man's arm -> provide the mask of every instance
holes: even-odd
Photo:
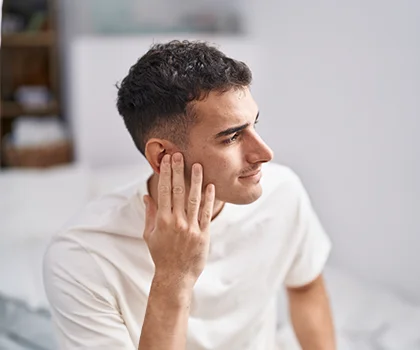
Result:
[[[292,288],[287,288],[289,303],[289,310],[294,331],[303,350],[335,350],[336,348],[334,329],[331,311],[327,294],[322,275],[321,275],[312,282],[302,287]]]
[[[163,277],[155,276],[152,283],[145,317],[140,338],[139,349],[184,349],[186,341],[188,319],[189,315],[191,298],[192,288],[184,287],[180,286],[176,281],[168,282],[168,277]]]
[[[213,210],[215,190],[212,184],[207,185],[202,196],[203,171],[201,164],[194,164],[191,173],[191,188],[187,198],[184,177],[184,164],[182,154],[177,153],[172,157],[168,154],[163,157],[160,170],[157,205],[149,194],[144,197],[146,208],[146,222],[143,236],[146,242],[155,265],[155,275],[152,283],[139,343],[139,350],[178,350],[185,349],[190,304],[193,287],[204,268],[207,259],[210,239],[209,228]]]

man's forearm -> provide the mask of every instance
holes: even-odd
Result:
[[[186,338],[191,299],[192,287],[187,286],[181,281],[170,281],[165,277],[159,277],[155,276],[151,286],[146,312],[139,343],[139,350],[176,350],[185,349],[186,345]]]
[[[309,287],[301,290],[288,290],[291,321],[296,335],[303,350],[335,350],[336,348],[334,327],[328,297],[321,277]]]

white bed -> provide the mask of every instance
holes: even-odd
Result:
[[[41,263],[42,255],[49,237],[92,197],[135,179],[137,174],[142,171],[143,166],[131,166],[92,170],[79,166],[70,166],[44,171],[12,171],[0,173],[0,213],[1,231],[0,262],[0,349],[14,350],[33,349],[55,349],[52,326],[48,314],[48,305],[43,291],[41,279]],[[353,277],[340,268],[328,266],[326,270],[326,280],[330,291],[338,339],[339,350],[420,350],[420,305],[411,305],[400,297],[379,287]],[[292,350],[299,349],[288,322],[284,298],[279,301],[279,317],[280,323],[279,340],[284,350]]]

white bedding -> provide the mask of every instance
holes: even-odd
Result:
[[[385,289],[377,285],[362,281],[342,269],[330,266],[325,269],[325,278],[330,297],[337,334],[338,350],[420,350],[420,305],[414,305]],[[295,350],[300,349],[289,324],[282,328],[279,338],[285,350]],[[286,307],[286,301],[284,296],[280,302],[279,309],[283,311]]]
[[[60,228],[88,199],[135,179],[137,174],[142,171],[142,166],[111,168],[93,172],[79,167],[64,167],[43,173],[35,172],[25,172],[12,177],[4,173],[0,173],[0,208],[9,208],[8,212],[0,209],[1,236],[0,255],[0,295],[20,300],[26,303],[31,310],[44,309],[48,307],[40,278],[42,255],[50,235]],[[342,269],[328,266],[325,273],[327,285],[330,292],[338,338],[339,350],[420,350],[420,305],[412,305],[388,291],[352,277]],[[283,325],[279,334],[279,340],[285,350],[299,349],[291,328],[286,323],[286,305],[284,297],[279,304],[279,316]],[[29,204],[20,204],[24,200],[30,200]],[[10,211],[10,205],[14,208],[15,212]]]
[[[53,327],[49,313],[45,310],[35,311],[28,307],[24,303],[11,299],[4,298],[0,296],[0,350],[57,350],[57,345],[55,340]]]

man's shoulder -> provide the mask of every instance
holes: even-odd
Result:
[[[55,234],[50,241],[44,256],[44,273],[50,277],[62,273],[66,273],[70,278],[83,279],[83,284],[91,286],[104,286],[107,282],[106,272],[110,268],[123,269],[127,270],[131,268],[130,261],[134,261],[140,255],[145,256],[143,248],[144,244],[142,237],[144,225],[144,205],[141,199],[143,181],[137,181],[128,185],[119,188],[92,201],[64,228]],[[146,269],[145,265],[139,264],[139,268]]]
[[[90,249],[91,246],[104,244],[108,242],[116,242],[120,237],[137,238],[141,236],[144,219],[143,210],[144,205],[141,200],[141,189],[144,184],[144,180],[140,180],[118,188],[108,193],[94,199],[83,208],[52,238],[51,245],[61,245],[65,242],[71,241]]]

